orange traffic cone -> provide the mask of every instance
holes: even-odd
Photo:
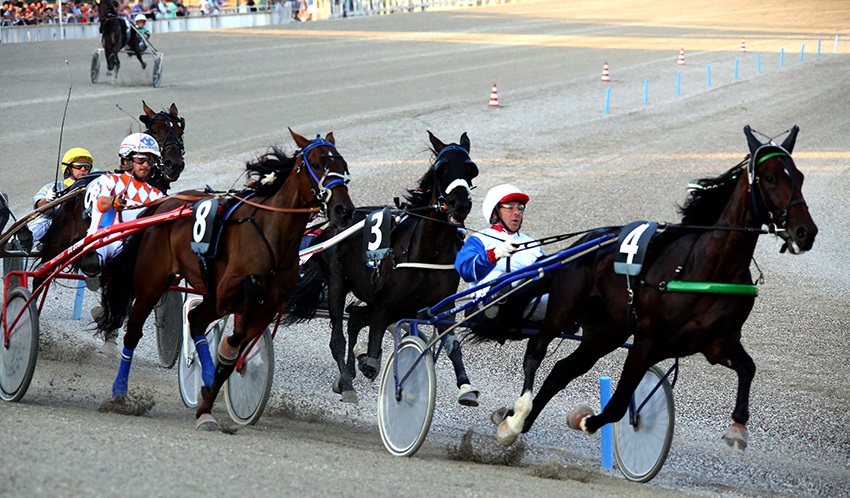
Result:
[[[746,46],[745,39],[746,38],[742,37],[739,49],[739,52],[747,52]]]
[[[499,104],[497,92],[497,87],[495,83],[494,84],[491,93],[489,104],[490,107],[499,107],[500,104]]]
[[[681,49],[679,55],[677,64],[680,65],[685,65],[684,49]]]
[[[606,82],[610,82],[610,80],[608,66],[607,62],[605,62],[603,66],[602,76],[601,77],[601,81]]]

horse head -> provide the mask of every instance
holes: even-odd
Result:
[[[168,111],[162,111],[155,113],[143,100],[143,109],[145,113],[139,117],[140,121],[146,125],[145,133],[149,134],[159,143],[161,152],[161,162],[157,169],[159,169],[162,177],[158,183],[164,185],[165,189],[155,183],[153,184],[165,192],[172,182],[177,181],[185,166],[183,157],[185,152],[183,137],[185,129],[185,119],[179,116],[177,106],[173,102]],[[151,175],[155,177],[151,181],[155,181],[157,175]]]
[[[748,174],[751,205],[756,217],[785,241],[782,252],[788,249],[793,254],[799,254],[810,249],[813,245],[818,229],[811,217],[802,192],[804,176],[797,168],[791,156],[795,143],[799,127],[795,125],[781,145],[777,145],[773,142],[761,143],[753,134],[749,126],[745,126],[744,131],[747,138],[750,151]]]
[[[355,207],[349,196],[347,185],[350,180],[347,164],[345,160],[336,150],[333,133],[328,133],[324,139],[317,135],[315,139],[311,141],[289,129],[290,133],[300,150],[296,172],[307,171],[308,175],[301,175],[301,183],[299,189],[302,199],[312,199],[319,205],[332,226],[339,227],[345,227],[350,224]]]
[[[445,144],[428,130],[429,137],[435,156],[433,167],[434,181],[433,195],[435,203],[447,214],[449,222],[456,225],[462,225],[471,210],[472,204],[471,192],[473,179],[478,175],[478,168],[469,156],[470,142],[465,132],[461,135],[459,143]]]

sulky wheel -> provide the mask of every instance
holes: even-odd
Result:
[[[432,420],[435,405],[436,389],[436,378],[433,354],[421,339],[415,336],[407,336],[400,341],[397,356],[394,352],[384,366],[381,376],[378,395],[378,423],[384,445],[389,452],[396,456],[411,456],[419,449],[428,433]],[[398,377],[402,384],[401,389],[397,396],[396,381],[396,364]]]
[[[4,341],[0,341],[0,397],[5,401],[16,402],[23,398],[30,384],[35,369],[38,351],[39,331],[39,318],[37,308],[34,300],[28,304],[31,294],[25,287],[16,287],[9,292],[6,302],[6,319],[9,326],[15,322],[10,334],[8,346]],[[0,334],[0,339],[6,336]],[[0,326],[0,332],[4,328]]]
[[[662,369],[655,364],[645,373],[632,398],[629,409],[623,419],[614,424],[613,432],[614,454],[618,467],[627,479],[636,482],[648,482],[660,471],[667,457],[672,441],[674,425],[674,405],[672,389]],[[633,424],[630,415],[635,409],[639,410]],[[646,401],[651,392],[652,396]]]
[[[184,339],[179,350],[178,361],[178,381],[181,398],[185,406],[192,409],[197,408],[200,391],[203,384],[201,363],[196,351],[194,343],[190,336],[187,323],[183,332]],[[213,362],[217,363],[218,346],[221,339],[225,323],[229,317],[224,317],[208,327],[206,335]]]
[[[272,336],[270,331],[267,327],[260,337],[247,352],[240,353],[241,368],[236,368],[231,374],[224,387],[226,407],[232,420],[241,425],[253,425],[262,415],[270,394],[274,370],[274,350]]]
[[[162,72],[163,54],[157,54],[154,62],[152,74],[152,81],[153,87],[158,88],[160,87]]]
[[[96,84],[99,79],[100,63],[99,53],[96,49],[92,55],[91,70],[91,79],[92,83]]]
[[[154,309],[158,353],[160,365],[165,368],[172,368],[179,356],[182,334],[182,316],[183,294],[175,291],[167,291]]]

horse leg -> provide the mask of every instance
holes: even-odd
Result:
[[[592,409],[589,414],[577,413],[577,411],[587,411],[589,407],[579,407],[568,414],[567,420],[570,428],[579,429],[588,434],[592,434],[606,424],[616,422],[623,418],[628,409],[629,403],[644,375],[654,362],[650,357],[651,343],[647,340],[640,341],[636,340],[628,354],[617,386],[610,400],[599,415],[592,415]]]
[[[243,320],[234,322],[234,334],[223,339],[219,345],[218,356],[218,365],[215,370],[214,378],[211,386],[204,385],[201,389],[201,402],[196,411],[196,429],[212,431],[218,430],[218,424],[216,420],[211,414],[212,407],[224,383],[234,371],[242,343],[246,336]]]
[[[459,391],[458,398],[458,403],[464,406],[477,407],[479,404],[478,400],[480,391],[472,387],[464,365],[460,342],[457,338],[454,332],[449,332],[444,339],[444,348],[453,366]],[[438,331],[440,334],[445,327],[438,327]]]
[[[142,53],[140,49],[139,51],[138,44],[134,47],[134,52],[136,57],[139,61],[141,64],[143,71],[147,66],[142,57]]]
[[[362,356],[358,358],[358,367],[365,377],[372,381],[376,378],[379,372],[381,363],[380,360],[382,353],[382,343],[385,329],[388,324],[384,316],[385,313],[372,309],[370,314],[369,339],[368,352],[366,356]]]
[[[113,383],[112,392],[114,398],[122,397],[126,395],[128,391],[128,380],[133,354],[143,334],[142,328],[147,318],[150,314],[158,299],[158,294],[149,292],[144,295],[137,296],[130,313],[128,320],[126,333],[124,337],[124,346],[118,372]]]
[[[342,395],[341,401],[351,403],[358,403],[357,394],[353,386],[353,359],[350,350],[351,346],[346,347],[346,341],[343,329],[343,317],[345,304],[346,290],[340,285],[329,281],[328,294],[328,310],[332,329],[329,345],[332,355],[338,366],[339,375],[333,384],[332,388],[335,393]],[[346,358],[347,351],[349,356],[348,364]]]
[[[348,356],[346,365],[352,378],[356,377],[355,361],[359,357],[366,355],[368,351],[368,341],[358,342],[360,330],[369,325],[369,312],[368,305],[352,305],[347,308],[348,312]]]
[[[213,361],[206,335],[207,328],[212,321],[219,318],[216,312],[214,304],[205,298],[200,304],[189,311],[188,316],[190,332],[202,369],[202,380],[205,387],[211,387],[214,381],[215,373],[215,364]]]
[[[721,349],[722,353],[716,354],[705,354],[711,363],[718,363],[734,370],[738,376],[738,386],[735,409],[732,414],[733,422],[721,438],[732,449],[742,454],[748,445],[748,432],[746,427],[749,417],[749,396],[752,382],[756,369],[755,363],[740,343],[740,339],[736,339],[733,343],[727,343],[725,348]]]

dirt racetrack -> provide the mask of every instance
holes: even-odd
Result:
[[[684,358],[675,390],[676,428],[669,459],[657,478],[645,486],[627,482],[616,472],[599,469],[599,438],[570,431],[563,422],[567,410],[584,401],[598,406],[598,377],[609,374],[617,381],[624,354],[615,352],[553,400],[517,450],[503,450],[496,445],[488,414],[519,395],[523,344],[465,346],[466,368],[483,394],[479,409],[459,407],[449,364],[440,360],[435,422],[424,447],[411,459],[392,458],[382,447],[375,412],[377,386],[357,377],[360,405],[342,404],[329,388],[335,376],[324,319],[282,331],[275,340],[277,364],[272,395],[264,417],[253,427],[212,434],[193,431],[193,414],[180,403],[175,371],[157,368],[153,335],[147,334],[137,351],[130,379],[132,394],[153,400],[155,406],[141,418],[102,412],[118,362],[101,354],[84,321],[72,321],[73,290],[53,288],[41,316],[41,350],[32,386],[20,404],[0,403],[0,496],[170,496],[207,493],[330,496],[465,495],[669,496],[681,494],[747,496],[850,496],[850,377],[848,335],[850,180],[850,95],[850,13],[842,1],[565,2],[549,0],[493,7],[291,24],[273,28],[155,35],[155,45],[166,55],[161,89],[150,87],[151,71],[124,57],[118,81],[89,82],[89,63],[99,40],[0,45],[0,190],[9,194],[15,214],[27,213],[32,193],[53,177],[65,101],[73,81],[62,146],[89,148],[100,170],[115,167],[118,145],[130,128],[140,112],[143,98],[156,111],[175,102],[186,119],[186,169],[175,189],[239,186],[244,163],[274,144],[294,150],[287,127],[307,136],[333,131],[352,172],[351,194],[358,205],[390,204],[428,168],[427,129],[448,143],[467,131],[480,170],[470,227],[481,227],[480,202],[489,187],[510,180],[531,194],[524,230],[542,236],[637,220],[674,221],[689,179],[717,175],[738,163],[747,152],[744,124],[772,137],[800,125],[794,160],[806,177],[803,191],[819,231],[813,250],[799,257],[779,253],[779,242],[764,235],[754,257],[765,278],[742,340],[758,367],[752,391],[749,447],[743,457],[732,453],[720,440],[734,405],[735,373],[698,357]],[[543,372],[575,346],[553,344]],[[492,84],[497,83],[501,108],[487,106]],[[611,84],[599,81],[604,62],[610,66]],[[462,436],[472,429],[471,448],[461,445]],[[222,399],[214,414],[227,423]],[[609,112],[604,114],[606,87],[611,89]],[[685,51],[686,65],[676,65],[680,49]],[[83,310],[97,303],[87,292]],[[743,36],[748,52],[738,52]]]

